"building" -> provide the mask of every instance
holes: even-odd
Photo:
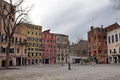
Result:
[[[108,52],[108,58],[107,59],[109,63],[120,63],[120,25],[116,23],[114,24],[113,24],[107,27],[108,31],[107,33],[108,39],[107,38]]]
[[[81,59],[87,59],[88,57],[88,41],[86,40],[81,40],[77,43],[72,43],[72,46],[71,44],[69,48],[69,52],[70,54],[72,59],[72,63],[80,63]]]
[[[107,29],[105,28],[102,27],[104,26],[93,28],[95,27],[91,26],[90,31],[88,33],[88,55],[91,56],[92,56],[94,62],[95,61],[98,63],[105,63],[106,62],[107,52]]]
[[[24,53],[25,49],[24,45],[22,48],[21,48],[17,46],[21,44],[17,44],[17,42],[21,42],[21,43],[25,41],[26,41],[26,37],[24,33],[23,35],[21,31],[23,30],[21,30],[17,32],[16,31],[12,38],[11,43],[11,45],[9,53],[10,53],[9,60],[9,65],[12,66],[16,65],[14,66],[19,65],[26,65],[26,61],[27,57],[26,54],[27,52]],[[6,55],[5,52],[6,54],[7,41],[7,37],[4,30],[3,26],[3,22],[1,16],[0,19],[0,29],[1,31],[0,40],[1,38],[0,43],[0,66],[3,66],[1,67],[5,66]],[[8,10],[12,9],[10,8],[10,4],[3,0],[1,0],[0,3],[0,13],[4,12],[4,14],[7,14],[7,10]],[[11,19],[10,23],[12,26],[15,22],[15,15],[11,16],[10,15]],[[20,57],[19,62],[17,58],[19,57],[19,59]],[[8,18],[5,19],[8,20]]]
[[[42,46],[41,48],[42,40],[42,26],[35,25],[31,24],[24,23],[23,26],[25,26],[27,29],[27,42],[28,46],[27,44],[28,58],[28,64],[36,64],[41,63],[41,59],[42,55],[41,57],[42,49],[41,50]]]
[[[55,34],[50,33],[50,30],[47,30],[43,32],[42,35],[42,46],[43,44],[42,50],[42,54],[43,64],[53,64],[57,62],[55,62],[55,58],[56,44],[56,38]]]
[[[59,34],[55,34],[56,36],[56,63],[61,63],[61,64],[69,62],[67,60],[67,59],[69,52],[69,37],[67,35]]]
[[[27,65],[28,61],[28,57],[27,46],[27,41],[26,28],[23,26],[21,25],[17,27],[14,35],[13,36],[12,42],[14,46],[14,51],[13,49],[14,55],[14,66],[20,66]]]

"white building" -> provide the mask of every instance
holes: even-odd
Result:
[[[111,30],[109,32],[108,30],[107,37],[109,38],[107,38],[108,52],[108,59],[110,63],[120,63],[120,29],[120,25],[118,25],[119,27]]]

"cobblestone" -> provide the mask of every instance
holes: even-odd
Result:
[[[76,64],[72,64],[71,69],[73,70],[68,70],[68,66],[67,64],[63,66],[59,65],[61,64],[56,64],[54,65],[41,65],[43,66],[39,65],[25,66],[24,66],[19,69],[9,70],[0,70],[0,80],[120,80],[120,75],[119,77],[120,71],[120,64],[116,65],[110,64],[99,64],[94,66],[92,65],[84,65]]]

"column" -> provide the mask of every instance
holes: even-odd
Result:
[[[22,65],[22,55],[21,57],[21,67]]]
[[[117,63],[119,63],[119,59],[117,55]]]
[[[112,65],[114,63],[114,59],[112,55],[111,58],[112,59],[111,61]]]
[[[13,62],[13,66],[16,66],[16,57],[14,57]]]
[[[1,66],[1,58],[0,60],[0,68]]]

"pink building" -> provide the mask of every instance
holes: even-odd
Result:
[[[50,30],[47,30],[43,32],[42,35],[42,60],[43,64],[52,64],[56,63],[55,59],[56,61],[55,56],[56,42],[56,40],[55,42],[56,38],[54,34],[50,33]]]

